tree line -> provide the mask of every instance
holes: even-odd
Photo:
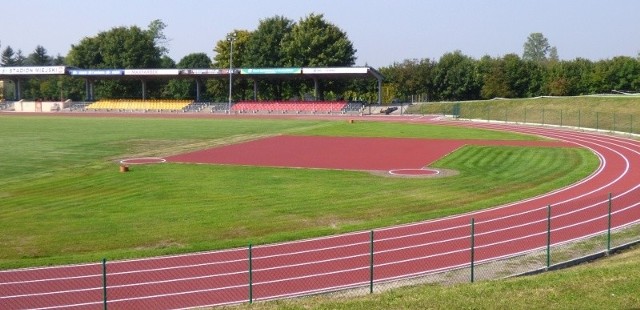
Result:
[[[184,57],[177,63],[168,56],[167,39],[162,31],[167,27],[161,20],[153,20],[145,30],[137,26],[113,28],[99,33],[95,36],[83,38],[79,43],[72,45],[67,57],[57,57],[58,62],[46,61],[36,63],[25,61],[20,52],[16,55],[9,46],[4,51],[1,66],[42,65],[64,65],[86,69],[173,68],[187,69],[198,68],[229,68],[231,45],[233,44],[233,68],[250,67],[255,68],[352,66],[355,62],[355,49],[344,31],[324,19],[323,15],[312,14],[296,22],[281,16],[261,20],[256,30],[236,30],[214,43],[215,58],[211,59],[204,53],[193,53]],[[30,80],[24,88],[23,95],[28,98],[56,98],[60,97],[82,100],[84,92],[83,81],[66,77],[46,79],[56,81],[54,87],[44,88],[39,86],[42,80]],[[309,95],[314,90],[311,82],[303,80],[286,80],[282,81],[259,81],[260,99],[280,99],[301,98]],[[195,98],[196,81],[182,80],[152,81],[147,83],[147,98]],[[136,81],[101,80],[96,82],[95,91],[97,98],[142,98],[140,83]],[[204,92],[204,100],[225,101],[228,95],[227,88],[228,80],[208,80]],[[341,98],[348,89],[350,83],[331,81],[327,81],[320,84],[327,99]],[[253,98],[253,85],[247,81],[234,79],[234,100]],[[46,56],[46,48],[38,47]]]
[[[527,59],[516,54],[510,54],[500,57],[485,56],[478,60],[465,55],[459,51],[444,54],[438,61],[428,59],[414,59],[406,60],[379,69],[386,79],[387,85],[398,98],[408,99],[415,95],[419,95],[431,101],[450,101],[501,98],[522,98],[542,96],[567,96],[621,92],[640,92],[640,58],[620,56],[605,60],[593,61],[582,58],[561,61],[549,59],[538,61]]]
[[[73,44],[67,56],[50,57],[44,47],[38,45],[32,54],[24,56],[21,50],[15,51],[8,45],[2,50],[0,66],[30,66],[63,65],[87,69],[138,68],[241,68],[316,67],[353,66],[356,50],[345,32],[335,25],[325,20],[323,15],[310,14],[296,22],[280,15],[263,19],[255,30],[234,30],[213,44],[214,59],[203,53],[193,53],[184,57],[177,63],[168,56],[167,39],[163,32],[167,25],[160,20],[154,20],[144,29],[137,26],[113,28]],[[418,95],[424,100],[444,101],[487,99],[498,97],[519,98],[547,95],[563,96],[640,90],[640,58],[622,56],[596,61],[580,58],[572,60],[559,60],[558,51],[541,33],[532,33],[524,42],[522,55],[510,54],[498,57],[485,56],[477,60],[458,51],[447,53],[437,59],[406,59],[378,69],[385,77],[383,102],[408,101]],[[23,97],[28,98],[48,98],[82,100],[84,96],[84,84],[82,80],[68,77],[30,79],[23,86]],[[341,99],[377,102],[377,84],[369,80],[356,79],[349,81],[321,81],[322,99]],[[313,82],[305,80],[259,81],[260,99],[300,99],[308,97],[313,91]],[[150,81],[147,85],[147,98],[195,98],[196,81],[184,80]],[[101,80],[96,82],[96,98],[141,98],[142,91],[138,81]],[[229,80],[209,80],[202,91],[204,101],[227,101]],[[253,84],[246,80],[234,79],[234,101],[253,98]]]

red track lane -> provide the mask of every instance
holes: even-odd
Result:
[[[372,240],[369,231],[295,242],[258,246],[251,249],[240,249],[107,263],[107,292],[110,309],[172,309],[248,302],[250,294],[254,301],[316,293],[369,284],[370,275],[370,259],[374,261],[374,278],[376,282],[421,275],[470,265],[471,218],[475,219],[475,259],[480,262],[517,255],[546,247],[548,226],[547,217],[551,204],[551,240],[555,245],[607,231],[608,194],[613,193],[611,224],[615,228],[640,221],[640,188],[633,176],[640,175],[640,142],[623,138],[557,129],[468,122],[438,122],[428,118],[394,118],[394,120],[503,130],[540,135],[589,148],[600,157],[601,167],[591,177],[569,187],[513,204],[463,215],[376,230]],[[0,309],[66,308],[75,309],[102,309],[102,266],[98,264],[0,271]],[[250,291],[250,264],[252,285]]]

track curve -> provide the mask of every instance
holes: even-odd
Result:
[[[400,121],[512,131],[562,140],[590,149],[601,159],[600,167],[588,178],[565,188],[519,202],[481,211],[434,220],[336,236],[222,251],[135,260],[109,262],[106,266],[108,305],[109,309],[136,309],[140,308],[171,309],[221,305],[312,294],[367,285],[371,281],[380,282],[428,274],[468,266],[470,262],[470,220],[474,220],[474,260],[480,263],[518,255],[547,246],[548,206],[553,205],[551,243],[557,245],[607,231],[609,220],[613,229],[640,222],[640,186],[634,176],[640,175],[640,142],[625,138],[553,128],[438,120],[416,117],[394,118]],[[0,271],[0,309],[51,309],[55,308],[98,309],[103,307],[103,264],[82,265]],[[609,194],[613,194],[612,217],[608,218]]]

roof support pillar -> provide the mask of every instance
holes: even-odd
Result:
[[[142,99],[145,100],[146,100],[146,81],[145,79],[141,79],[142,91]]]
[[[201,93],[201,87],[202,81],[198,78],[195,79],[196,87],[196,102],[200,102],[201,100],[201,96],[200,91]]]
[[[15,92],[15,100],[17,101],[22,100],[22,83],[21,79],[16,79],[12,82],[14,82]]]
[[[377,104],[380,105],[382,104],[382,78],[377,78],[378,97],[378,101]]]
[[[253,100],[256,101],[257,101],[258,89],[258,83],[256,79],[254,79],[253,82]]]

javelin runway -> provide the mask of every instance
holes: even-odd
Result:
[[[588,178],[571,186],[520,202],[464,215],[359,233],[240,249],[126,261],[116,261],[106,264],[108,309],[171,309],[230,304],[311,294],[367,285],[372,277],[376,283],[464,267],[470,265],[470,221],[475,220],[475,261],[479,263],[517,255],[547,247],[547,205],[553,205],[551,243],[560,244],[607,231],[608,194],[613,194],[611,226],[615,228],[640,221],[640,187],[634,176],[640,175],[640,142],[625,138],[557,129],[480,123],[439,121],[420,118],[404,118],[403,121],[484,128],[534,134],[560,140],[590,149],[601,159],[600,167]],[[101,309],[103,305],[103,269],[101,264],[81,265],[17,270],[0,272],[0,309]],[[373,259],[374,269],[369,268]]]

